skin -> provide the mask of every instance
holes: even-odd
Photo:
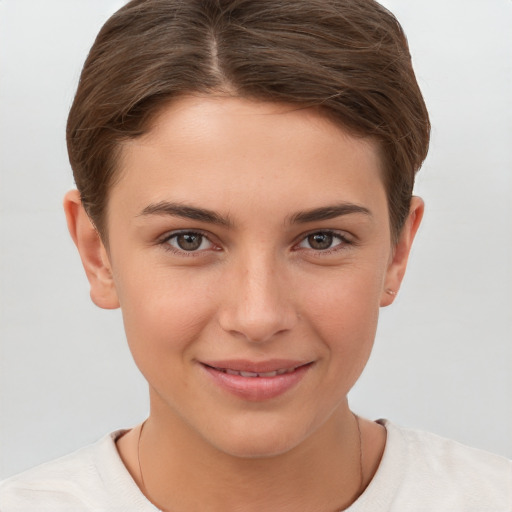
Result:
[[[359,377],[371,352],[380,308],[391,303],[403,277],[411,245],[423,213],[423,202],[415,197],[397,245],[391,243],[387,202],[376,143],[352,136],[314,110],[233,98],[208,96],[182,98],[163,109],[146,135],[122,146],[119,180],[111,191],[107,212],[108,250],[81,206],[78,192],[72,191],[64,198],[69,230],[78,248],[90,283],[92,300],[101,308],[122,308],[127,338],[135,361],[149,383],[151,410],[139,448],[147,496],[161,509],[194,511],[337,510],[354,502],[361,490],[357,423],[347,404],[347,394]],[[223,389],[206,372],[203,362],[229,359],[260,361],[283,359],[310,363],[297,385],[271,399],[243,399]],[[361,421],[364,487],[377,469],[385,444],[385,429],[373,422]],[[137,451],[140,426],[117,441],[120,455],[137,483],[141,483]],[[198,233],[199,249],[187,251],[180,247],[182,230]],[[186,218],[181,206],[209,211],[215,218]],[[344,206],[328,219],[319,219],[319,208]]]

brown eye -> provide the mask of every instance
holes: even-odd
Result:
[[[186,233],[177,236],[176,241],[179,247],[180,248],[187,251],[193,251],[198,249],[201,245],[202,240],[202,236],[195,233]]]
[[[314,233],[308,236],[307,239],[309,246],[313,249],[320,250],[324,250],[328,249],[332,246],[334,238],[332,234],[323,232],[317,232],[319,233]]]
[[[166,242],[175,249],[183,251],[190,252],[211,248],[212,244],[205,236],[200,233],[194,232],[183,232],[172,235]]]
[[[298,245],[299,248],[317,251],[324,251],[341,249],[346,246],[352,245],[352,242],[342,233],[327,231],[318,231],[305,236]]]

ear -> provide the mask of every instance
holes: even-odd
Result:
[[[65,195],[63,204],[70,234],[79,252],[90,286],[90,295],[93,302],[98,306],[105,309],[114,309],[119,307],[119,303],[111,269],[108,253],[96,229],[92,223],[82,204],[79,192],[75,190],[71,190]]]
[[[381,307],[390,305],[393,301],[399,289],[406,270],[408,258],[410,253],[413,241],[422,219],[424,211],[424,203],[421,198],[414,196],[411,201],[410,211],[405,223],[401,231],[399,239],[395,247],[387,270],[380,303]]]

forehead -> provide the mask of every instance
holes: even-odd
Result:
[[[374,141],[351,135],[316,109],[276,103],[258,102],[236,97],[183,97],[169,104],[159,112],[145,136],[123,143],[120,162],[120,179],[111,192],[111,207],[115,206],[117,198],[143,209],[147,204],[170,199],[183,202],[198,201],[204,206],[219,211],[242,209],[251,203],[259,202],[261,207],[269,208],[282,206],[303,208],[305,199],[311,208],[343,201],[368,202],[372,195],[384,196],[378,147]]]
[[[323,139],[325,144],[336,143],[341,139],[375,151],[375,156],[378,156],[378,142],[368,137],[354,135],[340,123],[335,122],[328,112],[314,106],[310,107],[285,103],[254,100],[235,96],[217,95],[192,95],[180,97],[166,104],[153,116],[149,128],[143,136],[130,140],[125,146],[170,144],[169,135],[172,131],[177,144],[189,142],[194,145],[200,137],[203,144],[208,142],[206,136],[210,136],[211,142],[218,145],[224,135],[226,142],[244,139],[245,143],[251,136],[254,144],[268,143],[273,139],[279,144],[294,137],[303,137],[303,142],[310,141],[314,145],[318,142],[311,138],[312,134]],[[304,153],[310,149],[310,144],[305,144]]]

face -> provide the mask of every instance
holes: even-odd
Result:
[[[150,384],[152,417],[160,421],[178,424],[216,449],[240,456],[266,456],[284,452],[301,444],[347,413],[346,396],[367,363],[375,335],[379,308],[392,300],[385,290],[399,285],[410,243],[398,251],[391,245],[386,196],[376,146],[367,140],[352,137],[312,109],[298,109],[285,105],[253,102],[237,98],[187,97],[173,103],[160,114],[148,134],[123,146],[120,179],[110,192],[107,218],[109,249],[102,258],[112,284],[106,293],[91,276],[92,294],[103,307],[121,306],[129,345],[138,366]]]

